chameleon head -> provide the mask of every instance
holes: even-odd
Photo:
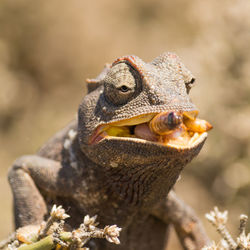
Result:
[[[96,89],[85,96],[79,108],[79,123],[78,128],[80,144],[83,151],[87,156],[97,163],[109,167],[129,166],[138,164],[143,165],[171,163],[177,166],[183,166],[198,154],[207,136],[207,132],[212,126],[207,122],[197,118],[198,113],[197,109],[190,99],[188,94],[194,82],[194,78],[190,71],[183,65],[178,57],[172,53],[165,53],[149,63],[144,62],[136,56],[127,56],[119,58],[111,65],[106,68],[96,80],[88,80],[89,84],[95,84]]]

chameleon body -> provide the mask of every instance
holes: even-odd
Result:
[[[191,208],[186,205],[171,191],[185,165],[191,161],[200,151],[207,137],[207,132],[196,133],[195,139],[192,133],[186,131],[188,144],[165,140],[161,141],[146,139],[152,137],[137,137],[137,130],[139,135],[141,127],[147,127],[142,133],[151,133],[147,125],[154,116],[162,112],[178,112],[187,116],[194,120],[198,110],[190,100],[188,93],[194,81],[194,77],[174,53],[164,53],[150,63],[146,63],[136,56],[127,56],[119,58],[111,65],[106,65],[102,73],[95,79],[87,80],[89,92],[83,99],[79,107],[78,118],[53,137],[34,155],[23,156],[16,160],[9,173],[9,181],[12,188],[14,200],[15,223],[16,227],[41,223],[47,216],[52,204],[62,205],[71,217],[67,222],[74,228],[82,222],[84,215],[98,215],[98,220],[103,225],[117,224],[122,230],[120,239],[121,245],[115,245],[103,240],[96,240],[89,243],[90,249],[145,250],[150,249],[164,249],[167,242],[169,227],[173,225],[184,249],[201,249],[208,241],[201,224]],[[158,134],[153,138],[159,138]]]

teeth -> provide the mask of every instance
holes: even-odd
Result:
[[[110,136],[125,137],[129,137],[131,136],[129,128],[124,126],[125,127],[112,126],[110,127],[106,130],[104,131]]]

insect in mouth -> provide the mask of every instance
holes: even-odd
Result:
[[[153,118],[149,124],[151,131],[159,135],[164,135],[169,134],[172,130],[176,128],[181,124],[183,120],[182,115],[178,112],[162,112],[164,113],[160,113]]]

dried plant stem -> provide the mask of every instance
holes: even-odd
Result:
[[[247,224],[248,216],[247,216],[243,214],[243,215],[240,216],[240,224],[239,231],[240,235],[243,234],[245,234],[246,224]]]
[[[210,211],[211,212],[205,215],[208,220],[217,230],[227,244],[227,245],[221,243],[223,243],[222,239],[218,245],[216,245],[213,241],[213,244],[208,246],[204,246],[203,250],[250,250],[250,234],[246,235],[245,231],[248,217],[245,215],[241,215],[240,218],[239,236],[237,237],[235,241],[230,234],[225,226],[228,218],[228,211],[220,212],[217,207],[214,207],[214,210]]]
[[[55,222],[62,220],[63,220],[69,217],[70,216],[66,214],[64,208],[63,210],[62,206],[58,206],[54,205],[51,210],[50,215],[50,216],[46,222],[44,227],[41,231],[38,237],[38,239],[40,239],[44,238],[47,234],[49,230],[54,223]]]
[[[39,235],[38,239],[40,239],[44,238],[47,234],[47,232],[48,232],[50,228],[56,220],[55,219],[54,217],[49,217],[48,221],[46,222],[45,226],[41,231]]]
[[[224,226],[220,226],[222,227],[218,227],[217,230],[225,241],[228,243],[230,250],[232,250],[236,249],[237,245],[233,239],[231,235],[228,231],[226,227]]]
[[[119,237],[121,229],[115,225],[107,226],[103,229],[98,228],[97,225],[99,224],[96,220],[97,216],[90,217],[89,214],[85,216],[82,224],[75,230],[68,232],[64,231],[64,227],[65,220],[70,216],[65,213],[65,211],[62,206],[58,206],[58,207],[54,205],[51,211],[50,216],[46,222],[41,223],[41,225],[30,225],[20,228],[6,240],[1,242],[0,248],[5,248],[8,244],[8,249],[13,250],[48,250],[53,249],[58,246],[64,249],[75,250],[81,249],[85,250],[89,249],[83,246],[92,238],[103,238],[112,243],[116,244],[120,244]]]

